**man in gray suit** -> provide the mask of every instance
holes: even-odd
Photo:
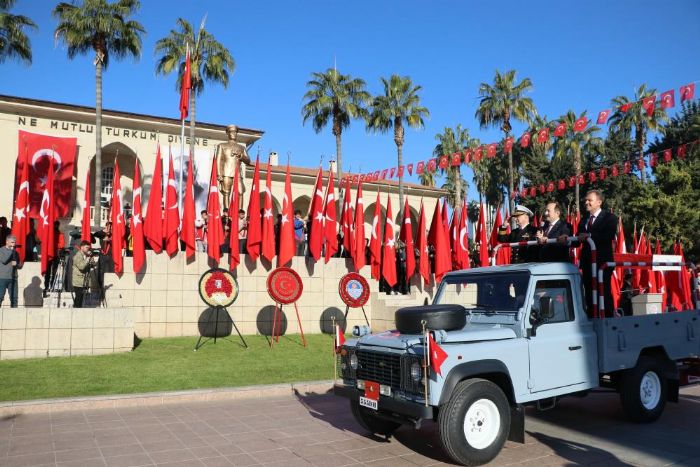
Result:
[[[15,248],[16,244],[16,237],[13,235],[8,235],[4,246],[0,247],[0,306],[7,290],[10,297],[10,303],[12,308],[17,308],[17,267],[19,260],[18,255]]]

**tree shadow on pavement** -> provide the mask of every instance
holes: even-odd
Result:
[[[631,466],[636,464],[626,463],[613,454],[603,449],[597,448],[590,445],[579,443],[564,439],[550,436],[541,433],[526,431],[529,435],[540,443],[545,445],[552,449],[554,455],[572,462],[572,465],[588,465],[603,462],[607,465]]]

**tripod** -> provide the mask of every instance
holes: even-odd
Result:
[[[218,336],[218,332],[219,314],[222,311],[226,312],[226,308],[221,306],[216,306],[214,315],[215,315],[213,340],[215,345]],[[236,331],[244,346],[247,350],[248,345],[240,332],[235,322],[231,319],[232,326]],[[199,338],[194,349],[195,352],[200,348],[208,341],[212,339],[210,336],[204,343],[202,340],[205,336],[201,333]],[[210,324],[211,320],[209,320],[207,324]],[[211,314],[208,316],[211,317]]]

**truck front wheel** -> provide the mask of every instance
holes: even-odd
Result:
[[[364,428],[372,433],[388,436],[400,427],[400,423],[380,418],[370,409],[360,406],[358,401],[351,401],[351,412],[358,423]]]
[[[648,423],[657,420],[664,410],[667,397],[667,381],[663,372],[663,367],[658,358],[647,356],[641,356],[636,366],[623,372],[620,377],[620,396],[623,409],[626,414],[632,421],[640,423]]]
[[[455,388],[449,400],[439,412],[438,420],[441,442],[446,452],[456,461],[464,465],[481,465],[494,459],[500,451],[507,438],[510,424],[510,412],[508,400],[500,387],[490,381],[482,379],[471,379],[459,383]]]

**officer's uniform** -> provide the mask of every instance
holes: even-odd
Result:
[[[502,243],[512,243],[524,241],[531,241],[536,240],[537,229],[529,223],[524,227],[518,227],[512,230],[510,234],[507,233],[507,226],[500,226],[498,233],[498,241]],[[511,264],[533,262],[538,261],[539,253],[538,245],[529,247],[513,247],[511,255]],[[532,211],[521,205],[517,205],[512,217],[525,214],[529,217],[533,215]]]

